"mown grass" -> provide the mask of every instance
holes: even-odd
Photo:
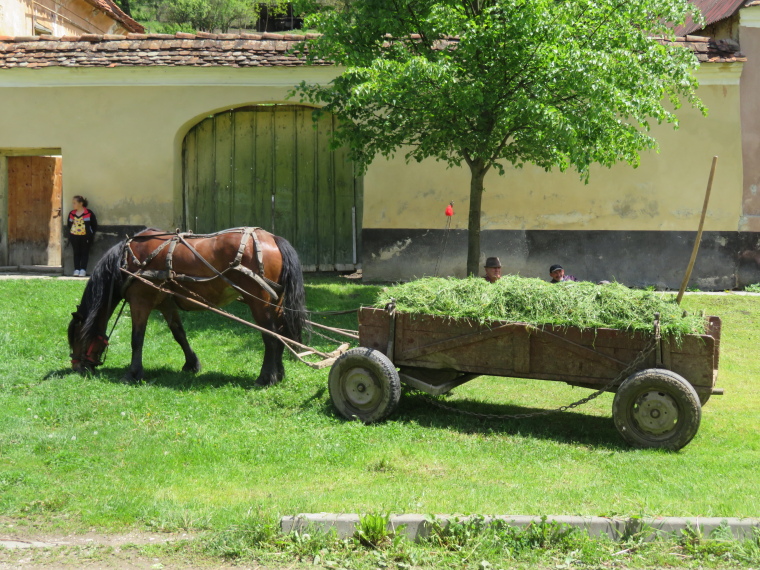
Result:
[[[661,332],[679,337],[686,334],[704,334],[704,320],[695,314],[685,315],[672,296],[651,291],[632,289],[618,283],[597,284],[590,282],[565,282],[553,284],[540,279],[509,275],[492,284],[481,278],[473,277],[466,279],[429,277],[384,288],[376,301],[376,306],[382,307],[393,300],[399,311],[415,314],[430,314],[458,318],[470,318],[480,320],[503,320],[529,323],[535,325],[575,326],[582,329],[611,328],[633,331],[651,331],[654,315],[660,314]]]
[[[679,453],[633,450],[620,440],[610,418],[611,396],[606,394],[579,410],[531,420],[488,422],[433,410],[414,394],[404,394],[398,411],[388,422],[369,426],[342,420],[333,412],[326,389],[327,373],[286,360],[287,379],[269,390],[252,387],[262,359],[262,341],[244,327],[210,314],[186,314],[188,335],[206,368],[197,376],[181,373],[182,355],[159,316],[150,321],[145,353],[146,381],[135,386],[119,382],[130,356],[128,316],[117,326],[106,365],[91,378],[69,373],[65,329],[84,285],[80,280],[5,280],[0,285],[0,513],[16,519],[29,519],[71,530],[84,528],[212,531],[216,535],[255,521],[275,521],[278,516],[303,512],[378,512],[688,516],[757,516],[760,511],[760,398],[757,347],[760,340],[759,299],[747,296],[688,296],[684,308],[725,318],[719,384],[727,393],[704,406],[701,429],[692,443]],[[457,389],[449,402],[467,408],[501,414],[555,407],[583,397],[588,391],[548,382],[483,378]],[[373,303],[380,288],[339,279],[310,279],[307,284],[307,302],[312,309],[344,309]],[[356,326],[352,316],[324,318],[343,327]],[[243,305],[231,308],[246,317]]]

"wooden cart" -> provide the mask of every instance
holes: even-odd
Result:
[[[718,369],[721,321],[718,317],[707,317],[706,335],[686,335],[679,340],[652,334],[614,329],[588,329],[532,326],[524,323],[497,321],[482,323],[474,320],[397,313],[392,309],[362,308],[359,313],[359,347],[346,352],[332,365],[329,381],[331,400],[344,417],[369,423],[385,419],[398,405],[402,383],[432,395],[439,395],[481,375],[559,381],[577,386],[616,393],[613,405],[613,421],[624,439],[634,446],[680,449],[692,439],[699,427],[702,407],[713,394],[722,394],[715,387]]]

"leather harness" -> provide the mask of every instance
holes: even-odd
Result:
[[[231,271],[237,271],[253,279],[276,301],[283,290],[282,285],[267,278],[264,274],[263,252],[257,231],[262,229],[257,227],[239,227],[225,230],[211,234],[180,233],[137,236],[127,239],[124,246],[123,268],[127,268],[130,259],[138,268],[134,274],[152,281],[205,282],[220,278],[237,291],[248,296],[252,295],[229,280],[225,274]],[[241,237],[236,256],[226,269],[219,271],[198,252],[188,240],[211,238],[232,233],[240,233]],[[176,273],[173,268],[173,255],[178,243],[189,249],[193,255],[215,274],[211,277],[201,277]],[[132,241],[149,238],[169,237],[142,261],[138,259],[131,247]],[[258,274],[241,263],[247,246],[252,237],[254,244],[254,249],[258,263]],[[165,259],[165,270],[145,269],[157,256],[168,248]],[[122,287],[122,295],[135,279],[130,275]]]

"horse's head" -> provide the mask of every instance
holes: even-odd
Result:
[[[85,330],[85,324],[86,318],[79,311],[79,306],[76,311],[72,313],[72,318],[69,324],[68,331],[68,339],[71,352],[70,356],[73,370],[82,374],[93,370],[98,366],[102,364],[102,356],[108,344],[108,337],[93,331],[89,332]]]

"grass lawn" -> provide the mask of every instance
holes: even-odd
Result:
[[[0,280],[0,512],[7,517],[31,518],[73,531],[81,528],[175,530],[223,529],[258,515],[271,518],[302,512],[377,512],[757,517],[760,513],[760,361],[760,297],[689,295],[684,306],[723,317],[724,327],[719,384],[726,396],[714,396],[704,408],[701,429],[691,444],[678,453],[635,450],[624,445],[610,419],[612,396],[606,394],[576,411],[530,420],[487,422],[431,409],[420,397],[407,393],[389,422],[368,426],[343,420],[333,412],[326,389],[327,373],[286,360],[287,379],[276,387],[261,389],[252,386],[262,359],[262,342],[249,329],[211,314],[185,314],[189,338],[205,367],[197,377],[179,371],[184,358],[158,314],[150,323],[145,350],[146,382],[127,386],[119,380],[129,360],[129,317],[122,318],[113,336],[107,364],[92,378],[69,373],[66,327],[85,285],[81,280]],[[548,382],[483,378],[456,389],[451,403],[499,414],[554,407],[582,398],[589,391]],[[313,310],[350,308],[371,303],[379,288],[339,279],[314,278],[307,281],[307,304]],[[355,326],[353,315],[324,320],[345,327]],[[242,304],[233,311],[247,318]]]

